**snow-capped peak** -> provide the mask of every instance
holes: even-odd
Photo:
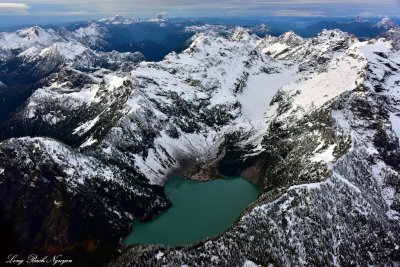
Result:
[[[251,37],[249,33],[249,30],[242,27],[236,27],[231,35],[229,39],[232,41],[247,41],[251,39]]]
[[[272,31],[271,27],[270,27],[267,25],[263,23],[260,24],[252,28],[252,32],[256,33],[260,36],[264,36],[268,34]]]
[[[105,18],[97,20],[97,22],[99,22],[109,24],[130,24],[135,23],[139,21],[139,19],[134,17],[132,18],[126,18],[121,15],[116,15],[114,16],[109,18]]]
[[[285,43],[289,45],[297,44],[303,41],[303,38],[298,35],[292,31],[288,31],[290,32],[287,32],[278,37],[278,41]]]
[[[18,31],[18,35],[21,37],[26,37],[30,38],[35,37],[39,37],[45,35],[46,35],[47,31],[38,26],[34,26],[32,27],[23,29]],[[54,33],[54,31],[50,29],[49,32],[50,33]]]
[[[354,19],[348,22],[349,24],[354,23],[362,23],[367,22],[369,21],[360,16],[359,16]]]
[[[10,33],[3,33],[0,37],[0,48],[5,49],[25,49],[30,47],[34,45],[39,45],[46,46],[51,44],[61,39],[55,31],[51,29],[44,29],[37,26],[26,28]]]
[[[349,38],[350,36],[349,34],[342,31],[338,29],[330,30],[324,29],[322,32],[317,35],[316,39],[317,39],[321,42],[332,42],[343,39]]]
[[[74,35],[77,37],[83,38],[87,38],[91,36],[96,36],[100,35],[100,29],[99,25],[93,22],[92,22],[86,27],[81,27],[74,31]]]
[[[59,42],[54,44],[49,47],[44,49],[40,52],[40,56],[45,56],[51,54],[59,54],[65,58],[71,60],[75,58],[83,53],[89,49],[85,47],[81,44],[77,42]]]
[[[397,25],[388,17],[384,17],[383,19],[378,22],[375,26],[379,28],[389,29],[394,27]]]

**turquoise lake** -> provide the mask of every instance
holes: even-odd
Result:
[[[172,177],[165,185],[165,193],[172,203],[172,207],[166,211],[160,214],[150,221],[146,222],[133,221],[133,227],[134,231],[124,240],[124,245],[143,244],[160,244],[170,246],[187,245],[196,243],[210,237],[214,237],[222,233],[230,227],[239,217],[241,212],[252,202],[257,199],[258,193],[257,188],[249,182],[241,178],[220,179],[204,182],[200,182],[188,180],[178,177]]]

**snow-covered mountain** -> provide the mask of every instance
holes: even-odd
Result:
[[[96,21],[99,22],[109,24],[130,24],[135,23],[140,21],[140,19],[133,17],[135,18],[126,18],[120,15],[118,15],[108,18],[103,18]]]
[[[155,18],[141,19],[135,17],[131,18],[127,18],[121,15],[117,15],[112,17],[106,18],[104,18],[96,20],[96,22],[100,23],[117,25],[122,24],[127,25],[131,24],[140,23],[152,22],[152,23],[156,22],[160,23],[161,26],[165,24],[162,24],[167,20],[163,19],[162,15],[158,15]]]
[[[311,37],[322,31],[324,29],[339,29],[345,32],[350,33],[357,36],[359,39],[364,40],[374,38],[382,34],[391,28],[396,25],[390,18],[386,17],[379,20],[375,18],[368,18],[358,17],[358,18],[351,20],[346,19],[342,21],[338,20],[322,20],[315,23],[302,28],[297,29],[296,32],[297,33],[304,37]]]
[[[74,244],[77,251],[85,250],[87,242],[93,242],[99,250],[112,252],[103,261],[111,260],[120,244],[120,239],[129,231],[131,219],[148,219],[170,206],[161,187],[172,174],[203,180],[223,176],[241,176],[255,183],[261,191],[260,197],[224,235],[194,246],[177,249],[162,247],[132,247],[112,264],[118,266],[170,266],[191,265],[242,266],[246,264],[287,266],[302,265],[335,266],[396,265],[400,260],[399,194],[400,190],[400,129],[400,52],[386,38],[362,42],[353,36],[337,30],[323,31],[314,38],[303,38],[290,31],[276,38],[272,36],[258,37],[245,28],[215,27],[204,25],[184,29],[194,33],[188,48],[179,53],[172,52],[159,62],[138,62],[136,54],[98,51],[84,41],[101,35],[93,22],[85,29],[77,29],[73,32],[43,30],[47,41],[27,37],[20,32],[1,35],[3,57],[13,56],[25,64],[32,62],[49,71],[52,62],[57,62],[52,72],[40,78],[34,91],[20,108],[2,127],[0,147],[0,205],[15,229],[23,233],[20,241],[23,251],[48,251],[56,246],[61,248]],[[23,212],[28,206],[32,213]]]
[[[46,57],[45,56],[57,54],[63,57],[67,60],[72,60],[80,56],[85,53],[94,52],[92,51],[88,51],[99,47],[106,42],[101,38],[104,37],[106,29],[101,28],[99,24],[92,23],[85,27],[81,27],[73,31],[68,31],[64,29],[61,29],[57,32],[52,29],[43,29],[37,26],[9,33],[5,32],[0,33],[0,49],[2,58],[0,62],[13,59],[13,57],[20,58],[23,62],[33,60],[38,56]]]
[[[398,50],[400,47],[400,27],[396,26],[398,27],[395,27],[391,28],[382,35],[382,37],[386,39],[391,41],[394,47],[396,47]]]
[[[96,24],[90,24],[86,27],[81,27],[75,30],[70,31],[63,29],[56,31],[52,29],[44,29],[36,26],[9,33],[6,32],[0,33],[0,81],[10,89],[0,91],[0,97],[6,105],[0,112],[0,122],[6,118],[20,105],[40,86],[40,81],[57,72],[66,67],[73,68],[80,71],[91,72],[101,69],[108,69],[114,71],[121,69],[126,71],[131,69],[139,62],[145,59],[143,55],[139,52],[127,52],[121,53],[113,50],[101,49],[109,46],[105,38],[107,30]]]
[[[385,17],[379,21],[375,26],[379,28],[382,28],[387,30],[392,28],[396,26],[396,25],[390,18],[386,17]]]
[[[259,135],[259,142],[263,135],[256,130],[267,126],[265,113],[270,101],[280,87],[316,71],[339,49],[350,46],[356,40],[338,31],[324,32],[314,39],[303,39],[293,33],[288,33],[276,38],[268,36],[262,39],[248,34],[244,28],[238,28],[227,38],[212,34],[198,34],[188,49],[180,54],[171,54],[159,63],[142,63],[130,73],[116,73],[106,74],[101,70],[92,74],[69,72],[61,72],[50,79],[46,86],[35,91],[24,107],[11,122],[13,131],[9,136],[22,135],[41,136],[45,133],[69,144],[82,148],[103,144],[97,154],[106,152],[104,156],[118,158],[127,165],[134,166],[154,183],[161,183],[175,169],[183,165],[193,157],[199,166],[216,157],[225,135],[237,133]],[[68,115],[72,110],[82,118],[73,120]],[[112,122],[109,131],[98,131],[106,126],[103,122]],[[268,92],[262,90],[264,84],[270,84]],[[281,60],[289,57],[293,58],[290,64]],[[247,92],[243,89],[248,83],[252,86]],[[84,121],[84,113],[91,115]],[[76,78],[85,82],[75,83]],[[270,59],[272,54],[276,59]]]
[[[249,118],[246,107],[240,100],[240,95],[252,92],[256,98],[262,98],[264,89],[274,95],[271,102],[266,97],[261,121],[249,120],[249,124],[255,124],[262,127],[254,132],[244,126],[239,132],[241,137],[232,148],[219,146],[225,153],[219,161],[227,175],[231,169],[240,169],[235,173],[254,181],[263,188],[263,193],[236,224],[221,236],[194,246],[180,249],[161,247],[133,247],[110,266],[126,266],[133,264],[147,266],[173,266],[182,265],[201,266],[205,264],[220,266],[265,266],[271,264],[279,266],[308,265],[326,266],[373,265],[393,266],[399,262],[399,185],[400,157],[399,142],[400,108],[398,104],[400,95],[399,54],[388,41],[382,39],[362,42],[339,31],[324,31],[314,39],[303,39],[291,33],[275,38],[257,39],[238,30],[232,35],[228,42],[235,42],[239,48],[242,43],[255,45],[257,53],[249,52],[262,58],[270,54],[261,66],[256,67],[258,62],[252,58],[250,66],[239,66],[248,72],[237,97],[239,104],[239,118],[245,120]],[[209,47],[218,47],[218,40],[201,39],[195,39],[191,49],[210,52]],[[271,70],[255,76],[251,69],[263,66]],[[287,75],[286,79],[273,76],[281,73]],[[256,101],[247,98],[254,107]],[[262,140],[255,138],[261,132]],[[282,84],[274,85],[279,80]]]

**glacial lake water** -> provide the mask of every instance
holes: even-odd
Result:
[[[170,246],[187,245],[196,243],[209,237],[214,237],[222,233],[230,227],[239,217],[241,212],[252,202],[258,197],[258,189],[252,184],[246,180],[239,178],[220,179],[204,182],[200,182],[188,180],[178,177],[172,177],[165,185],[165,193],[172,203],[172,207],[166,211],[160,214],[150,221],[146,222],[133,221],[133,227],[134,231],[124,240],[124,245],[143,244],[160,244]]]

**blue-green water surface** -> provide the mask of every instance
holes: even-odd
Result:
[[[194,244],[209,237],[213,237],[222,233],[232,225],[238,218],[241,212],[253,201],[257,198],[258,194],[257,188],[249,182],[240,178],[219,179],[205,182],[199,182],[185,179],[178,177],[172,177],[165,185],[165,193],[172,203],[172,207],[159,215],[149,222],[144,222],[134,221],[133,226],[134,231],[124,240],[125,245],[140,244],[159,244],[173,246]]]

